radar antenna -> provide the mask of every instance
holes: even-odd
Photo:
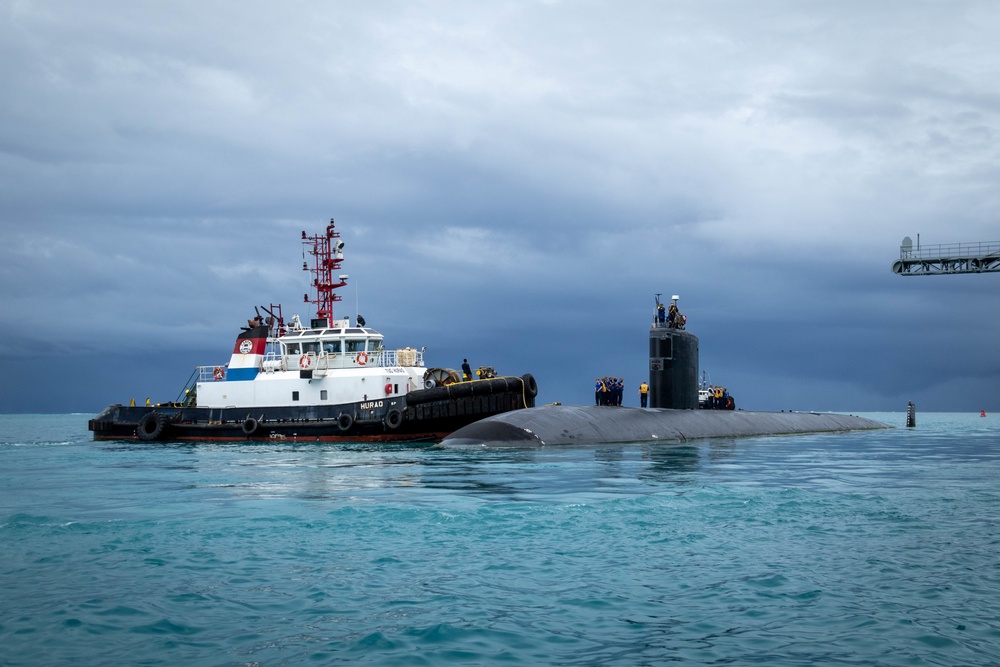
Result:
[[[334,277],[335,272],[339,271],[343,257],[344,244],[335,228],[334,218],[331,218],[324,234],[310,236],[302,231],[302,241],[305,252],[313,256],[313,267],[307,261],[303,261],[303,271],[311,271],[313,278],[311,285],[316,293],[312,299],[308,293],[304,295],[304,302],[316,304],[316,320],[321,321],[318,326],[333,327],[334,313],[333,304],[343,299],[334,291],[344,286],[349,276],[342,274]]]

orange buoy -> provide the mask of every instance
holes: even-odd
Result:
[[[986,415],[985,410],[981,410],[981,414],[980,415],[981,417],[985,417]]]

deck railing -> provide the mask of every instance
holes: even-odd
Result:
[[[359,363],[358,352],[332,355],[308,355],[310,359],[309,370],[325,370],[358,367],[424,367],[423,351],[411,348],[384,350],[366,352],[365,364]],[[299,356],[284,356],[274,353],[267,353],[262,360],[262,371],[267,372],[297,370],[302,368],[299,364]],[[225,379],[229,368],[225,365],[209,366],[197,366],[195,372],[198,382],[211,382]]]
[[[900,259],[938,259],[942,258],[957,259],[982,257],[1000,254],[1000,242],[972,242],[968,243],[926,245],[904,245],[900,245]]]
[[[927,245],[913,245],[908,237],[900,247],[900,258],[893,262],[891,269],[894,273],[905,276],[995,272],[1000,271],[1000,242],[983,242]]]

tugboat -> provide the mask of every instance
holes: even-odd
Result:
[[[538,387],[532,375],[497,376],[492,368],[481,368],[476,378],[464,381],[456,370],[424,367],[424,348],[385,349],[383,335],[366,325],[363,317],[334,319],[333,303],[342,300],[335,290],[346,286],[347,275],[336,275],[343,260],[343,243],[332,218],[324,234],[310,235],[302,231],[302,243],[314,263],[304,262],[303,269],[312,273],[313,299],[307,293],[303,301],[316,305],[316,315],[306,327],[295,314],[286,326],[280,305],[260,306],[238,335],[229,363],[197,366],[175,402],[141,406],[112,404],[87,424],[95,440],[184,441],[281,440],[300,442],[436,442],[461,427],[486,417],[533,406]]]
[[[706,380],[704,371],[702,377],[699,383],[698,394],[698,408],[700,409],[735,410],[735,400],[725,387],[718,386],[714,386]]]

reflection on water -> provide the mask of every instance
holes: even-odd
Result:
[[[948,424],[931,424],[923,429],[746,438],[711,439],[678,443],[617,444],[592,447],[443,447],[439,445],[360,443],[355,444],[242,442],[224,443],[93,443],[107,455],[106,465],[139,474],[143,470],[169,472],[178,486],[185,484],[184,476],[197,473],[201,484],[241,498],[362,499],[433,502],[436,493],[511,500],[551,500],[585,492],[594,496],[655,493],[665,485],[693,485],[726,481],[771,485],[828,484],[863,475],[892,479],[894,470],[914,470],[912,462],[899,459],[902,445],[907,458],[917,457],[933,466],[933,460],[979,460],[995,455],[994,447],[982,447],[982,440],[995,441],[995,426],[984,421],[961,425],[965,439],[951,437]],[[824,481],[808,472],[819,463],[831,472]]]
[[[205,488],[224,491],[236,499],[296,498],[314,501],[345,497],[414,502],[414,490],[426,501],[436,492],[514,500],[536,500],[589,491],[599,494],[647,494],[656,490],[650,484],[695,484],[702,465],[732,454],[735,441],[547,448],[505,447],[474,447],[446,448],[428,445],[349,444],[201,443],[101,443],[102,450],[113,457],[107,464],[136,473],[144,469],[175,475],[197,474]]]
[[[650,463],[647,469],[639,474],[640,479],[666,483],[671,482],[681,484],[689,484],[693,482],[700,465],[700,446],[685,443],[674,445],[652,445],[644,448],[644,459]]]

